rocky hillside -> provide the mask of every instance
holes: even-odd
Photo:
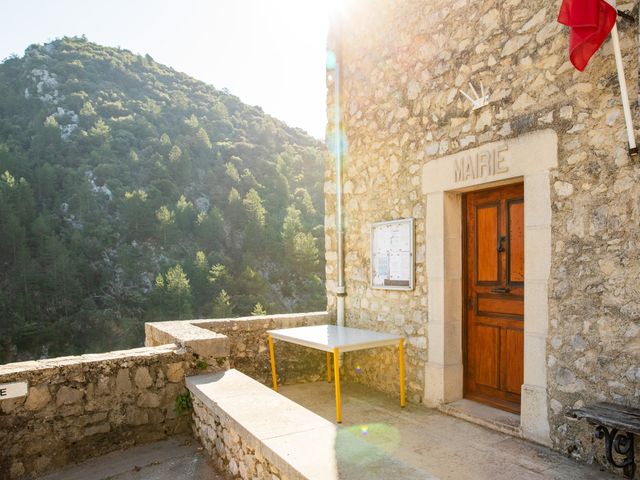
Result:
[[[231,316],[323,309],[325,304],[323,252],[323,147],[316,139],[265,114],[259,107],[246,106],[236,97],[129,51],[100,46],[80,38],[65,38],[48,44],[30,46],[21,58],[9,58],[0,65],[0,359],[0,363],[21,359],[122,348],[141,344],[144,320]]]

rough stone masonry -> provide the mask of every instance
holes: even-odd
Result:
[[[344,186],[346,305],[347,325],[404,334],[408,340],[407,357],[408,399],[418,402],[424,397],[429,315],[427,300],[425,232],[426,203],[420,189],[422,168],[433,159],[540,129],[554,129],[558,138],[558,168],[551,171],[551,269],[548,310],[547,363],[548,406],[551,440],[554,448],[588,462],[603,460],[599,442],[594,443],[590,426],[567,419],[565,410],[599,399],[638,406],[640,387],[640,162],[629,158],[619,89],[610,41],[597,53],[584,73],[577,72],[568,61],[568,31],[556,22],[559,2],[546,0],[515,0],[474,2],[470,0],[351,0],[332,25],[329,46],[337,49],[341,74],[341,113],[345,138]],[[370,226],[371,222],[415,217],[416,285],[412,292],[375,290],[370,287]],[[395,353],[390,349],[383,358],[365,352],[347,355],[346,374],[355,380],[396,393]],[[337,265],[335,211],[334,159],[329,155],[326,166],[326,266],[329,310],[335,312]],[[618,21],[635,125],[640,126],[638,111],[638,24]],[[469,81],[490,91],[490,105],[474,112],[459,90],[468,90]],[[329,71],[328,119],[335,118],[334,71]],[[617,8],[638,13],[636,2],[627,2]]]
[[[0,479],[32,478],[65,465],[136,444],[158,440],[171,435],[188,431],[190,424],[189,415],[177,416],[175,409],[176,396],[185,392],[184,377],[193,368],[185,351],[172,344],[159,347],[134,349],[125,351],[8,364],[0,366],[0,383],[23,381],[29,384],[28,396],[0,401]]]

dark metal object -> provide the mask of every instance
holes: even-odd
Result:
[[[491,290],[491,293],[495,293],[502,294],[509,293],[511,289],[507,287],[499,287]]]
[[[497,251],[500,253],[505,251],[504,243],[506,239],[506,237],[504,236],[500,236],[498,240],[498,242]]]
[[[618,16],[632,22],[635,22],[635,18],[631,15],[629,11],[625,11],[617,10],[617,12]]]
[[[623,406],[605,402],[600,403],[569,411],[570,416],[580,419],[584,418],[592,425],[596,426],[594,437],[605,441],[605,452],[608,462],[614,467],[623,469],[624,475],[628,478],[633,478],[636,470],[635,457],[634,435],[640,434],[640,409],[636,408]],[[619,461],[614,457],[614,453],[624,458]]]
[[[638,156],[638,147],[632,147],[634,148],[629,148],[629,156],[631,157]]]
[[[621,433],[616,429],[608,430],[605,426],[597,425],[594,435],[596,439],[605,439],[605,452],[608,462],[615,467],[623,469],[625,477],[629,478],[633,478],[636,468],[635,462],[634,439],[634,434],[630,433]],[[619,462],[613,457],[613,449],[618,455],[623,455],[623,459]]]

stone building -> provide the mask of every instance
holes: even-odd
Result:
[[[329,137],[336,139],[326,165],[326,255],[329,310],[341,320],[340,302],[344,302],[345,325],[399,333],[407,337],[407,384],[409,400],[443,408],[465,397],[519,415],[519,435],[591,462],[602,446],[593,440],[591,427],[566,417],[567,409],[600,400],[638,406],[640,387],[640,161],[630,156],[611,41],[607,41],[582,74],[568,60],[568,30],[556,22],[560,2],[544,0],[471,1],[467,0],[350,0],[334,15],[328,45],[335,55],[327,65]],[[405,290],[372,289],[371,223],[412,217],[414,224],[414,288]],[[380,359],[379,350],[347,355],[345,369],[350,379],[392,392],[398,391],[395,352],[391,349]],[[634,121],[638,127],[638,23],[617,20]],[[474,110],[462,91],[474,97],[469,82],[480,94],[481,84],[489,95],[488,105]],[[344,276],[341,282],[338,242],[343,239]],[[617,7],[638,13],[635,1]],[[340,177],[336,179],[336,155],[343,161]],[[342,218],[344,236],[338,235],[337,219]],[[342,215],[337,209],[340,195]]]

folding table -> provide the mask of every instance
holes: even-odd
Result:
[[[400,406],[405,407],[404,362],[404,355],[403,336],[361,329],[331,325],[310,326],[272,330],[267,331],[270,354],[271,370],[274,390],[277,391],[277,381],[273,338],[327,352],[327,381],[331,382],[331,353],[333,353],[333,359],[335,383],[336,411],[336,419],[338,423],[342,422],[340,390],[339,359],[339,353],[393,345],[398,345],[400,385]]]

